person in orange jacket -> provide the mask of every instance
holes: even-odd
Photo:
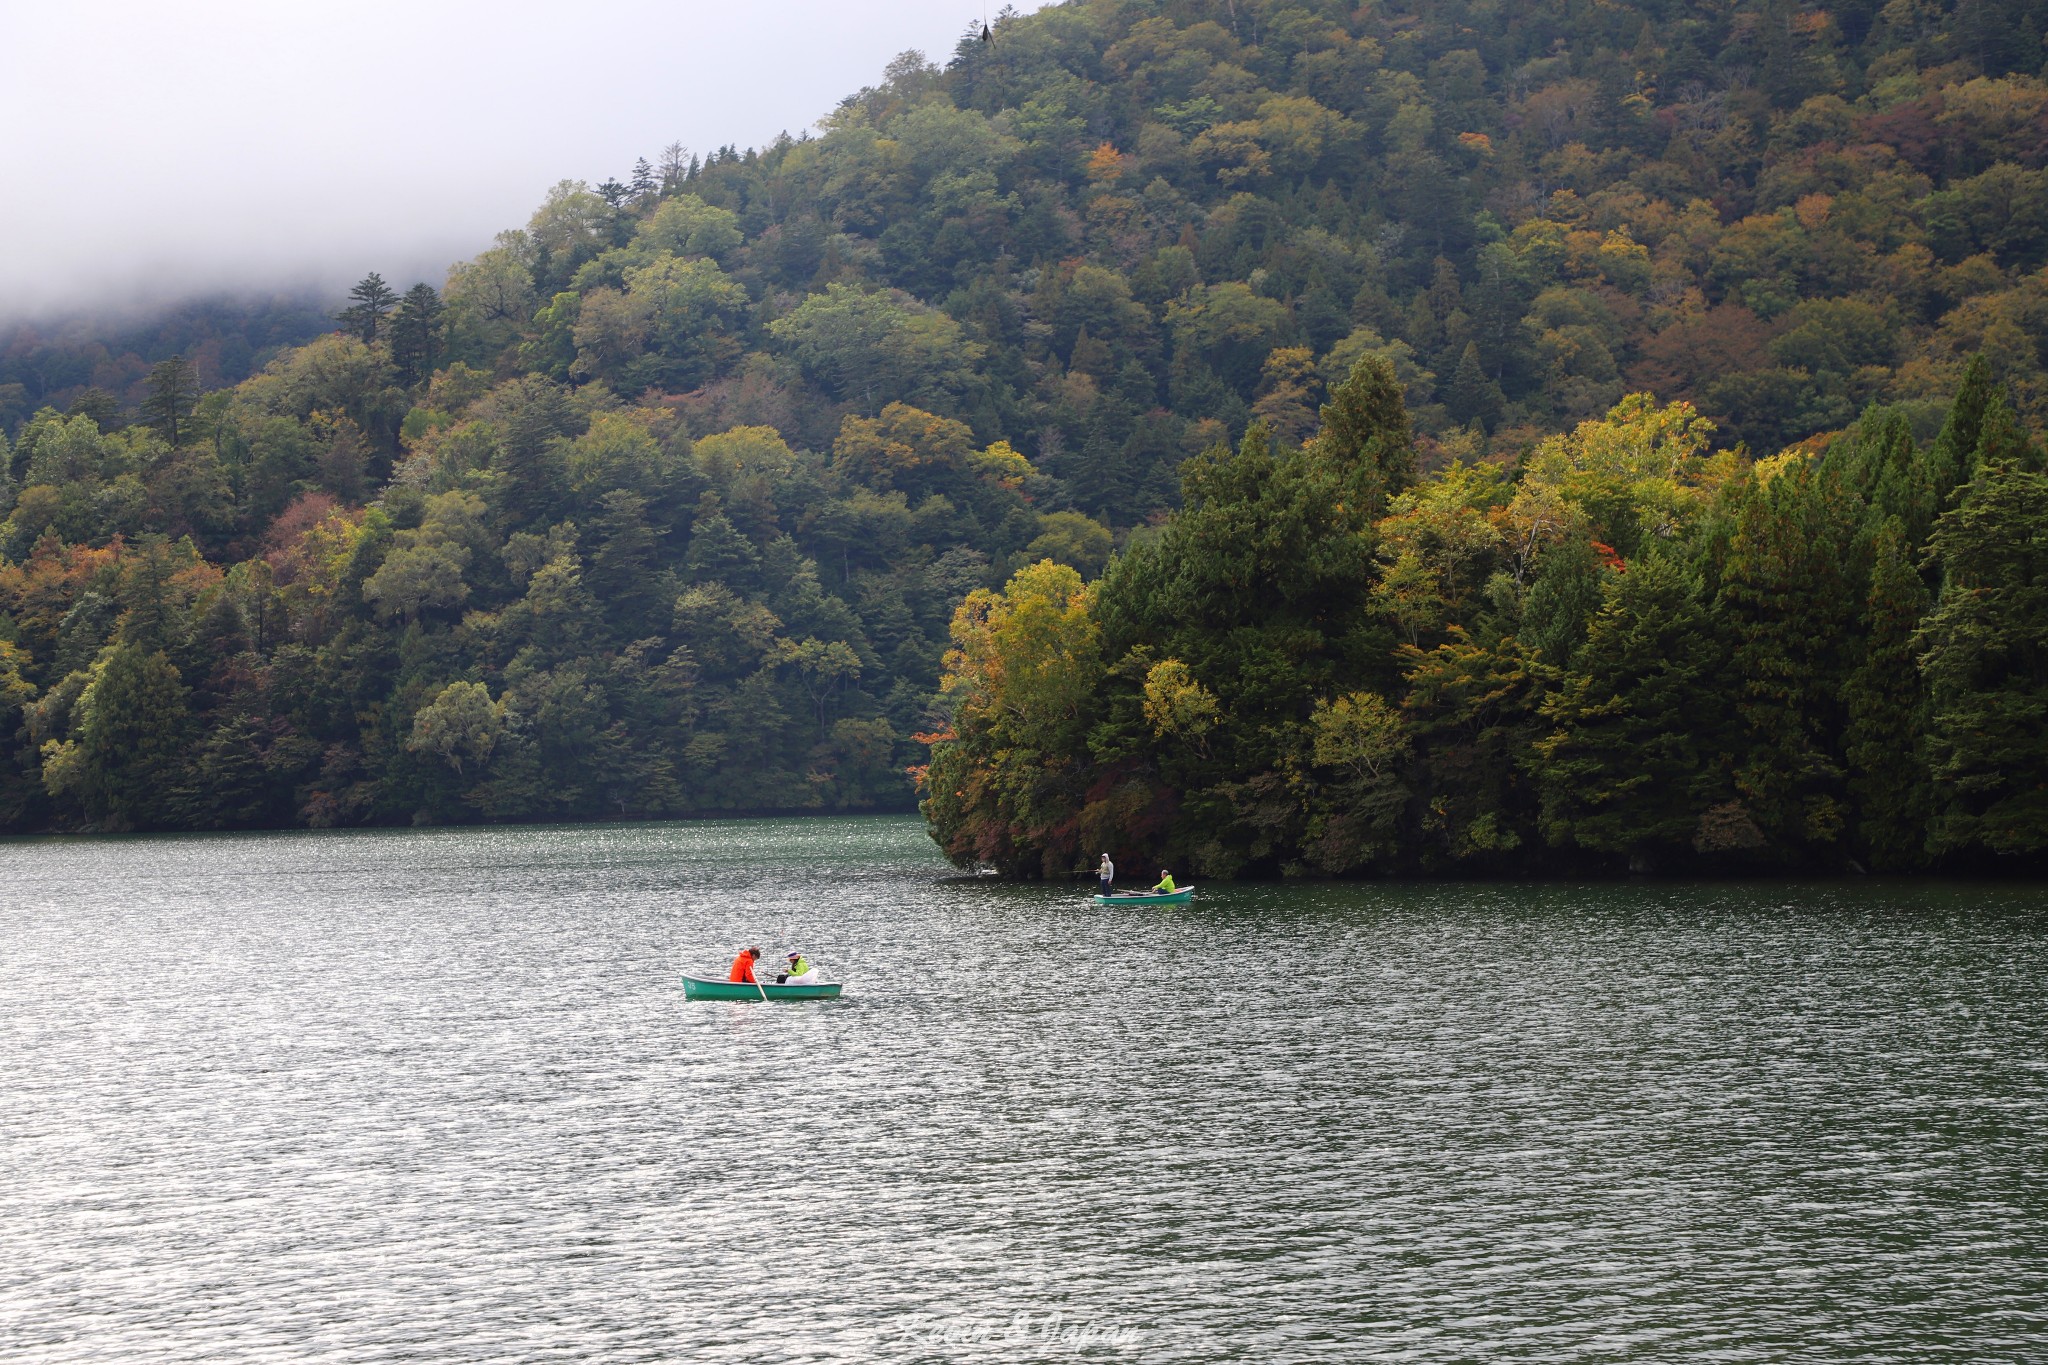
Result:
[[[734,983],[757,984],[753,965],[761,957],[761,949],[756,946],[747,948],[738,955],[732,965],[729,975],[729,981]]]

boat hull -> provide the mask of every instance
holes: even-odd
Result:
[[[842,988],[842,983],[820,983],[800,985],[755,984],[698,978],[685,975],[683,981],[686,1000],[763,1001],[784,1001],[827,1000],[839,998]]]
[[[1097,905],[1184,905],[1190,903],[1194,888],[1188,886],[1169,893],[1152,892],[1104,895],[1099,894],[1093,898]]]

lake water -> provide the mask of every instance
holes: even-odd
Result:
[[[0,844],[0,1350],[9,1361],[788,1360],[2013,1360],[2048,1352],[2048,891],[1870,881],[1770,886],[1269,885],[1204,888],[1191,909],[1094,908],[1081,890],[952,882],[914,820],[856,819],[27,842]],[[837,1005],[685,1004],[677,973],[719,974],[743,944],[809,951],[848,990]]]

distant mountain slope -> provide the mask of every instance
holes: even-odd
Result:
[[[1476,422],[1511,441],[1595,413],[1628,386],[1693,398],[1728,431],[1766,449],[1845,423],[1870,398],[1937,401],[1954,387],[1962,357],[1988,345],[2032,413],[2040,407],[2041,266],[2048,261],[2048,112],[2040,5],[1971,2],[1958,5],[1554,5],[1072,4],[1000,23],[995,44],[964,41],[946,72],[899,61],[883,85],[845,100],[824,136],[740,154],[597,194],[560,186],[529,226],[450,291],[460,358],[668,392],[703,391],[713,421],[743,371],[814,417],[807,441],[828,444],[847,381],[827,338],[769,326],[828,283],[900,289],[959,324],[952,373],[920,381],[933,408],[1014,442],[1077,476],[1083,505],[1173,485],[1152,470],[1188,445],[1187,421],[1239,426],[1257,403],[1290,427],[1345,358],[1368,347],[1397,356],[1424,428],[1438,434]],[[663,195],[683,191],[734,214],[741,237],[714,256],[748,301],[708,313],[694,351],[676,340],[700,319],[643,325],[652,286],[627,288],[628,257],[592,262],[632,241]],[[507,251],[531,282],[507,299],[492,271]],[[243,352],[276,344],[266,319]],[[708,255],[667,240],[653,248],[686,258]],[[537,331],[506,361],[498,344]]]
[[[92,389],[85,403],[117,420],[135,414],[146,395],[148,369],[175,354],[189,358],[198,383],[209,389],[240,383],[288,347],[302,345],[332,328],[331,303],[305,295],[253,297],[199,299],[125,319],[78,316],[47,322],[0,325],[0,429],[15,430],[34,412],[47,404],[66,410]]]

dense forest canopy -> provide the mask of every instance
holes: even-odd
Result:
[[[2048,415],[2048,93],[2038,4],[1363,4],[1079,0],[964,39],[944,70],[908,53],[804,138],[695,158],[675,147],[602,184],[559,183],[531,218],[431,287],[364,279],[330,331],[215,389],[292,337],[275,309],[212,322],[210,360],[140,340],[103,384],[90,340],[21,336],[1,360],[0,689],[20,718],[0,780],[6,827],[216,827],[906,806],[928,752],[928,815],[952,856],[1021,872],[1060,872],[1097,845],[1193,858],[1204,874],[1731,859],[1900,866],[2040,850],[2044,843],[2038,429]]]
[[[1757,463],[1709,448],[1714,429],[1688,404],[1637,397],[1536,447],[1515,469],[1459,463],[1421,480],[1394,367],[1369,356],[1334,393],[1317,436],[1297,449],[1275,444],[1263,425],[1183,466],[1186,503],[1156,534],[1135,538],[1098,581],[1046,560],[968,598],[956,616],[944,685],[955,709],[923,776],[932,831],[955,861],[1023,875],[1065,875],[1102,850],[1144,867],[1164,860],[1199,875],[1785,868],[2038,867],[2048,844],[2048,483],[2041,457],[1978,358],[1934,441],[1922,446],[1897,409],[1875,409],[1816,453],[1800,449]]]

